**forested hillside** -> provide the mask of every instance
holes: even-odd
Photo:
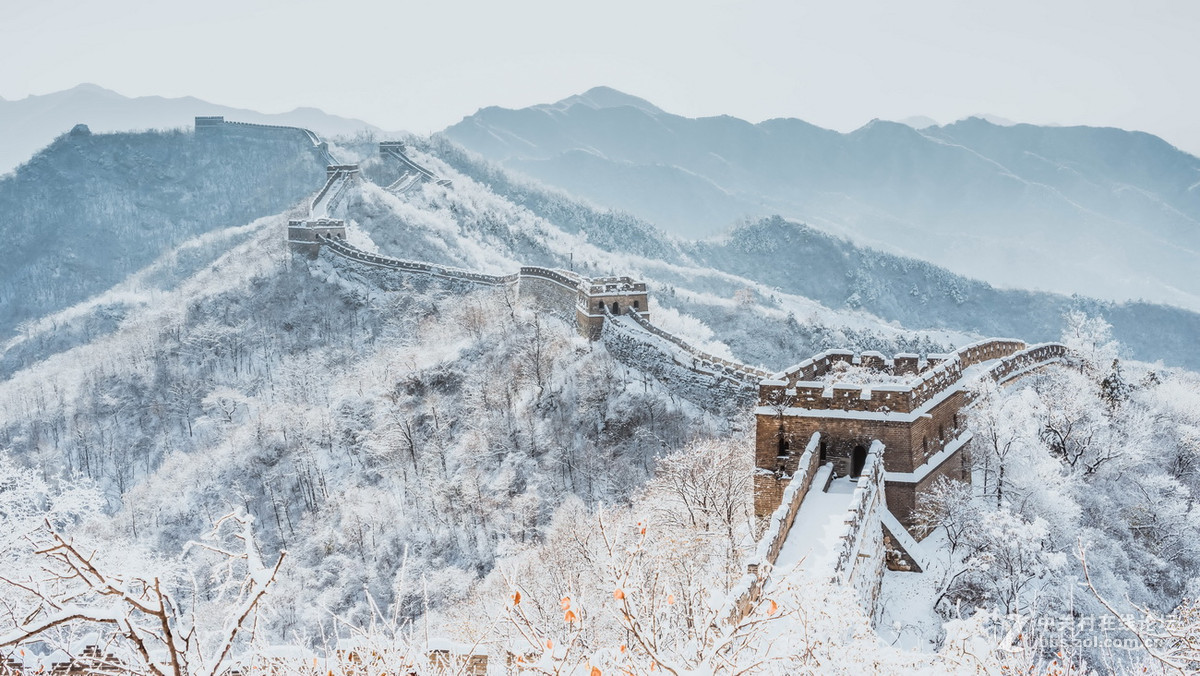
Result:
[[[1200,331],[1200,314],[1170,306],[1138,302],[1113,303],[1079,295],[1071,296],[1021,289],[999,289],[981,281],[959,275],[924,261],[861,246],[813,227],[776,216],[742,224],[723,237],[685,241],[656,234],[653,226],[631,215],[590,205],[556,190],[514,176],[436,135],[429,150],[459,171],[492,187],[497,193],[551,221],[581,228],[588,240],[607,249],[632,253],[672,265],[650,264],[646,271],[669,286],[679,284],[696,290],[715,280],[702,281],[690,269],[712,269],[760,284],[759,296],[794,294],[836,310],[861,310],[912,329],[939,329],[983,335],[1019,336],[1029,340],[1052,340],[1064,331],[1066,313],[1073,309],[1104,317],[1130,357],[1200,368],[1200,355],[1192,347],[1192,337]],[[694,310],[731,345],[738,342],[735,335],[758,319],[742,316],[743,324],[724,322],[708,310]],[[765,361],[762,352],[745,348],[738,353],[751,362]],[[802,328],[788,330],[792,336],[811,324],[808,312],[797,310]],[[770,326],[755,326],[749,333],[771,332],[782,324],[774,320]],[[793,354],[805,354],[817,342],[797,345]],[[728,277],[717,285],[727,297],[732,294]],[[861,347],[859,342],[847,337],[846,344]],[[675,298],[662,298],[671,305]]]
[[[259,217],[283,211],[311,193],[324,174],[322,162],[306,145],[300,132],[205,138],[184,131],[133,133],[92,134],[83,126],[58,138],[15,171],[0,178],[0,235],[5,242],[0,261],[0,338],[10,337],[20,323],[66,307],[113,286],[173,248],[203,233],[245,224]]]
[[[1072,310],[1106,318],[1129,356],[1200,369],[1200,355],[1194,350],[1192,337],[1200,334],[1200,314],[1170,306],[1136,302],[1115,303],[1089,298],[1015,289],[998,289],[978,280],[966,278],[929,263],[856,246],[808,226],[774,217],[737,227],[728,237],[682,246],[699,263],[753,279],[786,292],[808,297],[832,308],[861,309],[904,326],[954,329],[986,335],[1019,336],[1032,341],[1054,340],[1063,333],[1065,316]],[[785,265],[762,265],[764,257],[791,262]]]
[[[575,269],[584,275],[629,274],[649,282],[652,324],[706,351],[777,371],[827,347],[932,354],[972,341],[970,332],[1062,331],[1073,356],[1013,385],[977,389],[972,413],[974,491],[943,485],[921,509],[935,565],[922,574],[889,572],[875,617],[846,590],[803,576],[776,587],[739,623],[723,624],[763,525],[751,517],[753,408],[713,392],[679,387],[631,364],[658,359],[667,373],[687,367],[651,350],[633,360],[613,343],[580,337],[571,311],[521,299],[513,290],[364,266],[325,249],[314,259],[288,249],[284,232],[294,208],[223,228],[190,218],[192,195],[249,182],[265,210],[275,180],[290,186],[314,161],[299,138],[283,177],[254,177],[227,168],[237,152],[221,149],[222,167],[181,181],[174,209],[158,196],[145,203],[198,228],[189,239],[173,221],[151,236],[165,248],[138,270],[66,309],[26,321],[0,354],[0,578],[10,621],[0,627],[0,646],[22,644],[19,628],[82,607],[94,621],[29,650],[42,660],[121,612],[129,595],[173,594],[173,629],[227,644],[242,666],[286,659],[288,673],[351,673],[345,645],[362,646],[392,672],[445,639],[559,674],[673,669],[679,673],[823,673],[831,663],[843,672],[970,673],[1049,669],[1051,661],[1132,669],[1148,656],[1077,648],[1056,656],[1028,642],[1057,632],[1021,625],[1030,614],[1058,622],[1105,612],[1099,598],[1155,622],[1178,609],[1198,572],[1195,447],[1200,399],[1195,374],[1126,360],[1103,320],[1067,310],[1085,308],[1120,318],[1120,306],[993,289],[921,263],[862,249],[782,218],[749,224],[724,239],[682,243],[637,220],[513,178],[440,139],[412,144],[411,156],[448,180],[397,196],[367,179],[354,184],[341,209],[348,243],[363,250],[502,275],[530,263]],[[171,148],[205,168],[212,159],[190,135],[151,134],[108,139],[163,150],[147,167],[169,168]],[[57,195],[98,182],[106,167],[82,161],[74,172],[46,174]],[[383,183],[396,172],[361,138],[340,149]],[[80,590],[98,578],[61,572],[82,560],[126,586],[113,593]],[[192,645],[166,654],[216,668],[234,664]],[[111,640],[127,662],[165,660],[129,647],[137,627]],[[61,139],[51,157],[106,136]],[[134,228],[113,217],[114,239],[135,243]],[[220,640],[238,618],[253,618],[252,631]],[[1092,587],[1079,587],[1083,552],[1089,557]],[[1180,325],[1144,322],[1161,336]],[[914,332],[901,322],[943,327]],[[44,198],[36,212],[56,213]]]

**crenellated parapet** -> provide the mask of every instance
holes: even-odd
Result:
[[[887,450],[881,461],[888,477],[888,502],[902,526],[909,527],[921,496],[940,477],[969,481],[967,465],[970,438],[963,409],[971,403],[970,385],[985,376],[1003,383],[1067,356],[1067,348],[1058,344],[1028,346],[1019,340],[995,339],[971,344],[949,354],[901,354],[889,359],[878,353],[855,354],[844,350],[828,350],[760,382],[756,417],[756,464],[761,474],[756,480],[755,506],[757,515],[766,516],[775,508],[796,462],[793,448],[817,432],[821,432],[821,462],[831,462],[837,475],[860,476],[873,441],[881,441]]]
[[[287,240],[290,247],[294,250],[315,257],[322,245],[332,241],[343,242],[346,236],[345,222],[340,219],[293,219],[288,222]]]
[[[855,488],[848,511],[845,516],[835,555],[834,572],[835,582],[854,587],[866,607],[873,607],[878,597],[885,563],[882,514],[887,509],[883,456],[886,449],[879,441],[875,441],[869,449],[865,463]]]
[[[578,323],[581,333],[594,339],[599,337],[605,320],[606,313],[617,316],[630,312],[635,313],[642,318],[648,320],[650,315],[647,288],[646,284],[626,276],[584,279],[578,288],[576,309]]]
[[[1015,355],[1026,348],[1025,342],[995,338],[969,345],[951,354],[930,354],[923,358],[906,352],[890,359],[877,352],[854,353],[846,350],[828,350],[763,380],[760,386],[760,406],[883,413],[911,413],[958,384],[968,369],[982,363]]]
[[[223,116],[195,116],[194,129],[199,139],[213,139],[222,137],[239,138],[247,138],[260,137],[264,134],[278,136],[282,134],[299,134],[312,145],[312,149],[319,159],[327,165],[336,164],[336,161],[330,152],[327,143],[319,138],[316,133],[308,129],[293,126],[250,123],[226,120]]]

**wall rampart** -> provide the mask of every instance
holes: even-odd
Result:
[[[645,331],[672,343],[694,358],[694,366],[710,371],[718,372],[741,381],[750,386],[756,386],[768,374],[763,370],[714,356],[697,349],[681,339],[653,325],[643,313],[630,312],[626,314]]]
[[[668,388],[703,408],[725,414],[732,408],[753,405],[754,391],[736,379],[720,372],[709,372],[682,364],[675,359],[670,350],[640,330],[618,321],[606,321],[602,326],[600,338],[611,355],[628,366],[653,377]]]
[[[886,560],[884,549],[881,510],[888,509],[884,489],[884,470],[883,465],[884,445],[876,440],[869,450],[865,466],[856,486],[844,524],[844,531],[840,538],[834,566],[834,581],[839,584],[853,586],[866,607],[874,608],[879,592]]]
[[[818,468],[820,436],[818,432],[809,439],[798,465],[797,472],[787,480],[779,506],[772,515],[754,553],[747,562],[747,572],[731,592],[723,616],[725,622],[735,624],[748,614],[761,597],[762,588],[771,568],[775,563],[795,520],[798,510],[812,487],[812,482]],[[766,477],[775,482],[775,476]]]
[[[910,413],[954,386],[962,379],[965,369],[983,362],[1007,357],[1025,349],[1024,342],[1004,339],[982,341],[965,347],[950,355],[930,354],[922,361],[917,355],[902,353],[889,360],[878,352],[866,352],[860,355],[844,350],[827,350],[765,380],[760,390],[760,405],[825,410]],[[821,380],[840,362],[875,370],[882,376],[910,376],[906,382],[889,382],[883,377],[877,384],[856,384],[828,383]]]
[[[575,320],[574,312],[577,289],[567,281],[567,276],[542,268],[522,267],[519,275],[518,294],[521,299],[547,311],[567,321]]]

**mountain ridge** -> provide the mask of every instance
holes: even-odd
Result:
[[[443,131],[444,135],[500,165],[605,206],[629,212],[688,239],[724,231],[737,221],[780,214],[869,245],[920,258],[1003,287],[1030,288],[1124,300],[1143,298],[1200,310],[1200,281],[1187,271],[1200,266],[1200,192],[1188,188],[1200,181],[1200,160],[1151,134],[1104,127],[999,126],[977,117],[919,131],[901,123],[877,120],[844,134],[789,117],[754,123],[729,117],[690,118],[628,105],[606,108],[564,104],[570,97],[557,103],[517,110],[486,108]]]
[[[328,114],[315,107],[305,106],[281,113],[266,113],[213,103],[191,96],[179,97],[147,96],[129,97],[92,83],[83,83],[70,89],[13,100],[0,99],[0,127],[6,130],[0,146],[0,176],[10,171],[62,133],[81,123],[96,132],[189,128],[195,115],[220,115],[248,122],[306,127],[328,136],[352,135],[360,130],[379,132],[379,128],[360,120]]]

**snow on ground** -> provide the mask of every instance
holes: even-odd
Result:
[[[912,383],[914,379],[912,375],[894,375],[874,369],[858,366],[845,362],[838,361],[832,364],[828,372],[816,379],[829,383],[856,384],[870,385],[879,384],[902,384],[907,385]]]
[[[943,621],[934,609],[934,604],[939,597],[948,562],[945,552],[945,532],[938,528],[920,543],[926,555],[927,566],[922,574],[885,570],[879,599],[880,617],[876,628],[882,641],[909,650],[933,651],[942,632]]]
[[[832,465],[825,465],[817,470],[813,482],[798,511],[793,525],[776,561],[771,583],[802,572],[832,576],[837,542],[844,530],[845,516],[850,506],[857,480],[846,477],[837,478],[830,483],[828,491],[821,490],[832,471]]]

